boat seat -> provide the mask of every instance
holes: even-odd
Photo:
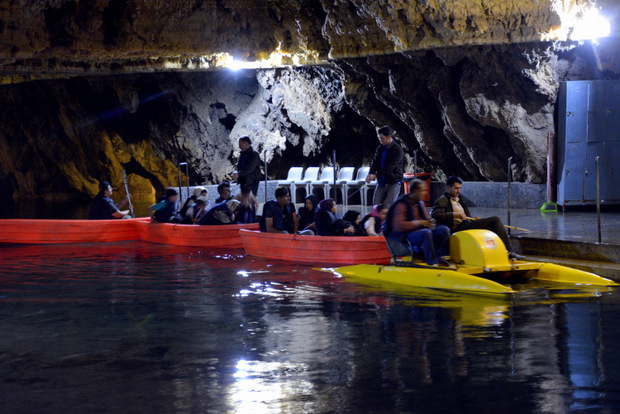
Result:
[[[302,179],[303,169],[302,167],[291,167],[288,172],[286,179],[278,181],[277,185],[279,186],[290,187],[291,201],[294,205],[296,201],[296,191],[297,185],[301,183]]]

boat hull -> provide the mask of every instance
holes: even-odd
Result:
[[[277,233],[267,233],[256,231],[241,230],[239,233],[245,250],[247,254],[265,258],[305,263],[346,264],[368,263],[381,264],[390,264],[391,257],[383,238],[378,236],[356,237],[306,236]]]
[[[118,241],[135,240],[139,238],[135,224],[151,219],[146,218],[106,220],[78,220],[28,219],[0,219],[0,243],[23,244],[42,244],[75,243],[112,242]]]
[[[259,226],[258,223],[247,224],[215,225],[192,225],[165,223],[141,222],[136,225],[139,238],[143,241],[162,244],[193,247],[205,247],[209,248],[222,247],[239,248],[243,247],[239,234],[240,229],[258,230]]]
[[[416,267],[416,268],[397,266],[377,266],[360,264],[362,265],[349,266],[334,269],[337,273],[354,281],[363,281],[367,280],[385,282],[401,285],[448,290],[452,290],[482,294],[506,294],[515,293],[512,288],[482,277],[467,274],[446,268]]]
[[[455,267],[455,269],[420,265],[414,267],[400,266],[383,266],[363,265],[349,266],[332,269],[337,273],[353,281],[365,282],[370,281],[409,286],[459,291],[473,293],[504,294],[513,293],[514,289],[487,278],[491,275],[501,274],[507,281],[512,276],[518,275],[527,280],[533,280],[563,287],[586,287],[605,288],[619,286],[615,281],[601,277],[595,274],[551,263],[513,262],[510,268],[503,267],[492,269],[475,268],[469,266]]]

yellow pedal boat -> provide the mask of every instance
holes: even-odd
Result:
[[[485,230],[469,230],[454,233],[449,239],[450,255],[449,266],[430,266],[411,257],[394,257],[391,265],[386,266],[362,264],[335,268],[335,272],[354,281],[372,281],[411,286],[451,290],[482,294],[510,294],[515,292],[511,287],[501,283],[510,283],[516,280],[534,280],[563,285],[612,287],[619,285],[612,280],[587,272],[556,264],[524,261],[509,260],[507,251],[503,243],[495,233]]]

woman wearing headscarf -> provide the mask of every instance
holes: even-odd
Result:
[[[382,225],[387,215],[388,208],[381,204],[373,206],[372,212],[368,214],[362,219],[361,224],[368,236],[382,236]]]
[[[340,236],[350,234],[350,235],[354,234],[354,227],[348,223],[345,222],[337,216],[337,210],[336,205],[333,199],[330,198],[322,200],[319,204],[319,209],[315,216],[315,224],[318,235],[325,236]]]
[[[238,200],[232,199],[217,204],[207,211],[199,221],[199,225],[215,225],[234,224],[235,219],[235,215],[241,203]]]
[[[311,194],[306,197],[304,201],[304,205],[298,209],[298,216],[299,230],[307,229],[316,232],[315,219],[316,212],[318,211],[318,199],[315,194]]]
[[[343,217],[343,221],[350,223],[354,228],[354,236],[367,236],[366,232],[360,224],[361,214],[358,210],[348,210]]]

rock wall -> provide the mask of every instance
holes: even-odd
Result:
[[[290,166],[331,165],[334,150],[339,165],[367,166],[378,143],[375,128],[385,124],[391,125],[406,151],[407,170],[412,170],[414,150],[421,170],[432,172],[437,179],[456,173],[467,180],[506,181],[507,157],[513,157],[513,177],[516,181],[544,183],[547,132],[555,133],[555,107],[559,80],[617,78],[619,73],[598,70],[594,51],[589,45],[527,44],[440,49],[335,61],[330,65],[260,71],[172,73],[77,77],[57,80],[42,80],[0,86],[0,100],[4,105],[0,117],[0,191],[3,197],[61,199],[94,196],[99,180],[110,179],[116,188],[122,188],[121,171],[126,169],[134,197],[153,199],[164,187],[178,184],[178,163],[187,161],[191,184],[212,184],[227,178],[238,156],[237,138],[249,134],[261,156],[266,150],[270,178],[283,178]]]

